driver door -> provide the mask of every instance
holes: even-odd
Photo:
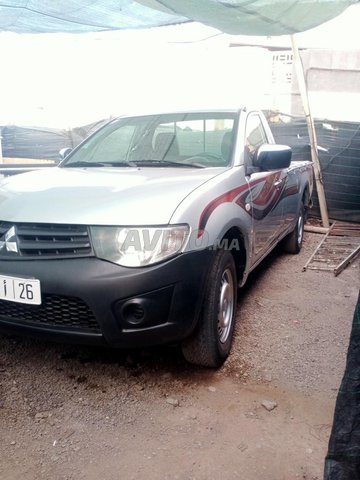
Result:
[[[276,242],[278,237],[281,233],[283,224],[283,202],[281,202],[282,194],[286,181],[286,170],[261,171],[253,165],[253,160],[256,150],[262,145],[270,143],[268,138],[260,116],[258,113],[253,112],[248,115],[246,124],[245,135],[245,164],[248,171],[252,173],[247,177],[250,193],[250,212],[253,218],[253,258],[255,262],[265,254],[272,244]]]

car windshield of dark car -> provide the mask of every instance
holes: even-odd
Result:
[[[74,150],[60,166],[64,167],[79,166],[84,167],[88,166],[135,167],[141,166],[152,167],[222,167],[230,165],[236,120],[236,113],[230,112],[208,112],[204,113],[183,113],[121,118],[106,125]]]

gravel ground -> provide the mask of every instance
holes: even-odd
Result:
[[[320,235],[307,234],[301,255],[293,256],[276,251],[253,274],[239,296],[236,335],[231,356],[221,369],[214,371],[186,365],[177,347],[156,348],[143,351],[118,352],[101,349],[52,344],[28,339],[0,337],[0,480],[83,479],[151,479],[207,480],[211,479],[268,480],[320,480],[332,419],[334,404],[344,365],[352,318],[359,288],[359,264],[355,263],[336,278],[329,272],[302,271],[302,267],[320,240]]]

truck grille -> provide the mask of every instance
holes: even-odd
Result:
[[[81,300],[77,298],[52,295],[43,295],[42,301],[42,305],[30,305],[0,300],[0,320],[13,320],[18,324],[20,323],[38,325],[44,325],[52,327],[62,327],[70,329],[93,332],[91,333],[100,332],[100,327],[93,313],[88,306]]]
[[[47,259],[52,258],[77,257],[92,256],[93,254],[88,230],[87,226],[56,224],[47,224],[21,223],[13,224],[9,222],[0,222],[0,258],[28,259],[35,258],[40,258]]]

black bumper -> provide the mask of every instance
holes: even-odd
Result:
[[[24,261],[0,261],[0,274],[18,277],[38,278],[41,282],[42,306],[26,305],[0,300],[0,332],[40,336],[57,341],[104,345],[120,348],[153,345],[180,341],[190,335],[196,324],[203,299],[204,284],[211,260],[212,252],[205,250],[183,254],[167,262],[147,268],[126,268],[95,258]]]

